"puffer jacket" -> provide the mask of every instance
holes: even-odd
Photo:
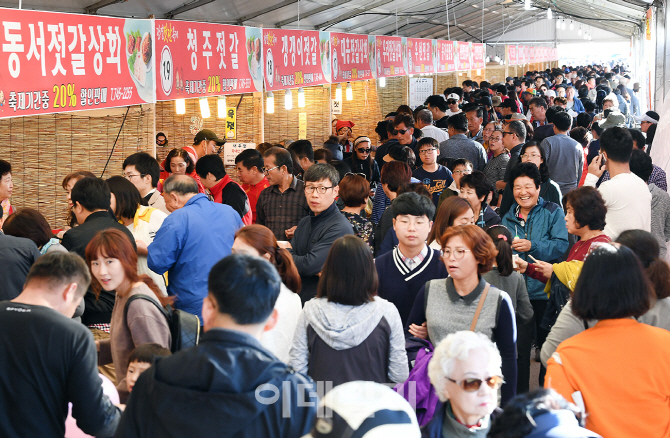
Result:
[[[523,253],[514,252],[530,264],[534,261],[528,256],[531,255],[538,260],[550,263],[560,262],[569,245],[566,224],[563,210],[555,203],[546,201],[539,196],[537,205],[531,210],[523,226],[516,215],[517,203],[513,204],[502,220],[502,224],[506,226],[514,236],[531,241],[531,250]],[[547,300],[549,296],[544,292],[545,284],[537,280],[525,276],[527,290],[531,300]]]

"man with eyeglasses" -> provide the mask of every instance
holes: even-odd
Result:
[[[422,182],[432,197],[433,202],[437,207],[439,198],[443,190],[449,186],[453,181],[451,171],[444,166],[437,163],[437,159],[439,155],[439,143],[434,139],[429,137],[425,137],[418,141],[419,154],[422,158],[423,164],[414,171],[412,176]]]
[[[337,207],[335,201],[339,192],[339,173],[331,164],[315,164],[304,173],[304,193],[312,214],[301,219],[290,242],[279,242],[280,246],[288,249],[292,256],[302,280],[302,286],[300,294],[303,304],[315,296],[320,273],[327,258],[330,248],[336,239],[353,233],[353,229],[350,223]]]
[[[127,157],[123,163],[123,176],[131,182],[139,191],[142,197],[141,204],[147,206],[159,209],[167,214],[170,214],[165,205],[164,199],[158,191],[157,186],[160,175],[160,167],[156,159],[146,152],[138,152]]]
[[[504,180],[496,182],[496,190],[500,191],[505,189],[506,185],[509,181],[511,171],[520,161],[520,152],[526,140],[526,129],[523,122],[516,120],[510,122],[503,131],[503,145],[510,153],[510,158],[507,165]]]
[[[416,166],[420,166],[422,163],[421,159],[418,153],[417,142],[413,135],[415,122],[413,117],[409,114],[401,113],[396,116],[394,120],[394,129],[393,133],[396,137],[399,144],[405,146],[409,146],[413,151],[416,157]]]
[[[310,211],[304,192],[304,183],[293,176],[293,162],[290,152],[280,147],[272,147],[263,154],[264,166],[263,171],[270,185],[260,193],[256,206],[257,223],[268,227],[274,234],[278,241],[286,241],[292,239],[298,224],[302,218],[309,215]]]

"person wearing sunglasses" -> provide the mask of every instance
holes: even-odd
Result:
[[[413,134],[414,134],[415,121],[412,115],[406,114],[398,114],[394,120],[394,129],[392,133],[395,137],[398,143],[403,146],[408,146],[414,153],[416,157],[416,161],[415,166],[420,166],[422,163],[421,159],[418,155],[417,141]]]
[[[450,117],[456,114],[462,113],[462,110],[458,107],[462,99],[457,93],[452,92],[446,96],[446,102],[449,109],[444,113],[449,117]]]
[[[350,157],[344,160],[353,173],[363,173],[373,189],[374,189],[380,181],[380,173],[378,165],[371,155],[371,140],[366,136],[359,136],[353,141],[354,151]]]
[[[436,347],[432,358],[428,366],[428,375],[441,403],[436,408],[434,417],[424,428],[424,435],[431,438],[454,437],[486,437],[494,418],[501,414],[502,410],[497,407],[497,391],[503,383],[501,368],[501,356],[494,343],[483,334],[470,331],[459,331],[449,335]]]
[[[514,307],[508,294],[486,282],[482,275],[490,271],[495,260],[497,251],[490,237],[480,228],[475,225],[464,225],[449,227],[439,240],[442,244],[442,260],[449,274],[447,279],[430,280],[418,293],[408,319],[410,334],[422,339],[428,339],[433,345],[437,345],[450,334],[463,330],[471,329],[495,340],[502,358],[502,375],[506,381],[501,390],[502,405],[515,396],[517,384],[516,346],[516,327]],[[459,375],[448,376],[455,380],[463,380]],[[482,376],[488,378],[498,374]],[[438,393],[442,387],[436,386]]]

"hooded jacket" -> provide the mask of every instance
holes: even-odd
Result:
[[[315,380],[333,382],[333,386],[355,380],[375,381],[379,383],[393,382],[400,383],[408,379],[409,371],[402,323],[397,308],[391,303],[375,295],[373,301],[357,306],[346,305],[330,302],[325,298],[315,298],[306,303],[299,320],[290,354],[291,364],[298,372],[307,374]]]
[[[523,253],[514,252],[526,261],[532,263],[529,254],[537,259],[551,263],[559,261],[568,248],[568,235],[563,210],[555,203],[546,201],[540,196],[537,203],[531,210],[523,225],[516,215],[517,203],[515,202],[503,218],[502,222],[515,236],[531,241],[531,250]],[[537,280],[525,276],[528,293],[531,300],[548,300],[547,294],[544,292],[545,284]]]
[[[204,334],[198,346],[181,351],[173,356],[157,358],[153,366],[139,377],[129,399],[126,409],[116,433],[115,437],[203,437],[207,436],[230,437],[299,437],[309,433],[316,413],[317,400],[312,380],[295,372],[262,347],[259,341],[244,333],[221,329],[211,329]],[[256,389],[266,384],[263,390]],[[285,415],[286,408],[291,416]]]

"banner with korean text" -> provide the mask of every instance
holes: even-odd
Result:
[[[0,36],[0,118],[23,116],[114,107],[154,102],[153,37],[151,20],[124,19],[96,16],[9,9],[0,9],[2,16]]]
[[[485,48],[484,44],[480,43],[472,43],[471,46],[472,60],[471,69],[481,69],[485,67]]]
[[[156,95],[158,101],[261,91],[263,86],[263,50],[261,40],[261,30],[257,28],[184,21],[155,20],[156,47],[155,66],[157,73]]]
[[[330,65],[330,59],[331,53],[329,32],[276,29],[262,29],[263,47],[265,58],[265,69],[264,74],[266,90],[270,91],[284,89],[325,84],[331,82]]]
[[[377,77],[385,77],[404,76],[408,74],[406,51],[407,40],[405,37],[385,36],[376,36],[376,48],[375,53],[377,72]]]
[[[437,47],[436,60],[436,69],[437,73],[447,73],[456,71],[456,62],[455,58],[457,43],[453,41],[445,40],[436,40]]]
[[[375,67],[374,58],[370,56],[374,53],[374,36],[331,32],[330,35],[332,83],[370,79],[374,78]]]
[[[467,70],[471,70],[471,59],[470,55],[471,47],[469,42],[462,42],[458,41],[460,42],[455,42],[455,47],[457,47],[457,55],[456,57],[457,61],[456,68],[458,71]]]
[[[407,38],[407,58],[408,74],[435,73],[436,71],[436,56],[435,58],[437,40],[431,39]]]
[[[507,59],[508,65],[513,66],[518,64],[517,47],[516,45],[507,45]]]

